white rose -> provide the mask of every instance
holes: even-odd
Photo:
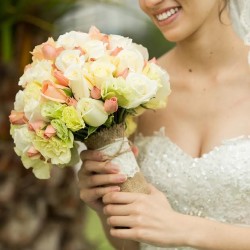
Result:
[[[141,53],[144,59],[144,60],[148,61],[149,59],[149,54],[147,48],[146,48],[143,46],[139,44],[134,43],[133,42],[129,48],[131,50],[136,50]]]
[[[66,33],[60,36],[59,37],[56,43],[56,47],[62,47],[66,49],[73,49],[77,47],[81,47],[82,45],[83,44],[90,40],[89,34],[80,32],[72,31],[67,33]]]
[[[127,68],[129,68],[131,72],[141,73],[143,69],[144,65],[144,59],[141,53],[136,50],[127,50],[125,49],[121,51],[116,57],[118,60],[118,72],[122,72],[123,71]]]
[[[153,80],[151,80],[147,77],[144,75],[139,74],[135,73],[130,73],[126,79],[127,90],[128,90],[129,95],[125,97],[128,99],[128,104],[123,108],[132,109],[130,108],[135,108],[141,105],[142,104],[146,103],[152,98],[155,96],[157,91],[158,87],[157,81]]]
[[[108,116],[107,112],[105,112],[104,108],[104,104],[102,101],[93,99],[91,98],[83,98],[79,100],[77,104],[77,109],[78,111],[81,115],[86,124],[87,124],[94,127],[98,127],[105,123],[108,118]]]
[[[60,54],[56,59],[55,64],[57,68],[63,72],[64,72],[72,65],[76,65],[83,66],[85,62],[85,56],[81,55],[81,51],[79,50],[65,50],[60,53]]]
[[[92,40],[87,42],[83,45],[83,48],[86,52],[89,58],[92,58],[97,59],[105,55],[106,53],[106,43],[105,45],[102,41],[96,40]]]
[[[66,71],[65,70],[64,76],[69,79],[69,86],[71,89],[73,93],[76,100],[78,100],[84,97],[90,97],[90,89],[89,91],[90,85],[83,75],[84,69],[79,65],[70,65]]]
[[[15,151],[17,154],[17,155],[21,156],[26,153],[26,152],[32,145],[33,134],[28,129],[27,125],[23,125],[23,126],[17,128],[16,126],[12,132],[12,136],[14,140],[15,146]]]
[[[30,123],[31,122],[39,120],[45,120],[45,119],[41,114],[41,109],[40,102],[32,98],[33,99],[31,99],[25,103],[24,110],[25,116],[25,118],[26,116]]]
[[[109,35],[109,42],[110,50],[113,50],[117,48],[117,47],[121,48],[126,49],[130,47],[132,43],[132,39],[118,35]]]
[[[100,88],[101,88],[102,82],[106,80],[108,78],[113,78],[113,73],[114,73],[116,69],[115,65],[111,63],[108,61],[100,61],[98,60],[91,63],[90,68],[90,72],[92,73],[94,81],[94,85]]]
[[[14,110],[18,111],[19,112],[23,112],[24,108],[24,91],[20,90],[19,90],[16,95],[15,98],[14,106]]]
[[[31,122],[35,120],[44,120],[44,119],[41,115],[41,109],[40,111],[41,105],[40,107],[41,91],[41,85],[35,82],[31,82],[29,83],[28,83],[24,91],[23,92],[23,110],[25,114],[25,115]]]
[[[157,81],[158,83],[158,90],[156,94],[156,97],[150,100],[145,106],[150,109],[163,108],[166,106],[167,102],[167,98],[170,94],[171,92],[170,85],[170,81],[168,73],[164,70],[154,63],[150,63],[150,69],[148,75],[149,78]]]
[[[39,60],[41,61],[36,61],[31,64],[29,68],[26,69],[24,73],[20,78],[18,84],[24,87],[30,82],[39,82],[40,84],[45,80],[49,80],[54,81],[54,78],[51,73],[52,73],[52,61],[46,60]]]

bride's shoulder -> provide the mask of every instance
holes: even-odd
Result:
[[[146,136],[150,136],[154,134],[154,132],[158,131],[161,129],[162,125],[162,119],[164,119],[163,115],[161,110],[146,110],[142,115],[138,117],[137,122],[137,133]]]

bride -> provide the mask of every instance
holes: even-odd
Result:
[[[153,21],[168,41],[176,42],[175,48],[161,57],[158,63],[170,73],[172,92],[166,109],[154,112],[148,111],[141,117],[138,125],[140,134],[134,140],[140,151],[138,160],[144,174],[150,183],[151,192],[149,195],[119,192],[119,187],[115,184],[124,182],[127,178],[119,173],[119,167],[104,163],[106,157],[95,151],[86,151],[82,153],[83,167],[79,174],[82,200],[96,211],[102,221],[108,237],[116,249],[140,249],[155,250],[160,248],[171,249],[250,250],[250,68],[248,62],[248,48],[250,38],[246,36],[250,28],[250,0],[139,0],[141,8]],[[93,171],[100,174],[92,175]]]

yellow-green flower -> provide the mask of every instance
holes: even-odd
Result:
[[[64,107],[62,114],[62,120],[70,130],[74,132],[79,130],[85,127],[85,124],[83,120],[80,116],[79,114],[73,106],[69,106],[65,108]]]
[[[67,105],[59,103],[59,102],[48,101],[48,102],[43,103],[41,109],[41,113],[43,117],[51,119],[60,119],[62,117],[62,113],[65,107],[66,109]]]
[[[34,139],[33,142],[34,147],[38,150],[45,159],[47,161],[51,161],[52,164],[67,164],[70,162],[71,158],[71,149],[73,146],[73,135],[71,131],[65,132],[64,128],[60,127],[59,123],[57,123],[57,127],[55,128],[60,136],[62,137],[60,139],[58,136],[54,136],[48,139],[46,139],[43,135],[43,131],[38,131],[37,134]]]

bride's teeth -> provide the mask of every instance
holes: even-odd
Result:
[[[162,21],[167,19],[173,15],[173,14],[177,13],[179,9],[176,7],[177,8],[173,8],[163,13],[156,15],[157,20]]]

